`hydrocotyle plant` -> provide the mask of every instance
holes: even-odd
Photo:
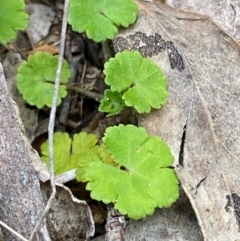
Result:
[[[28,24],[28,16],[24,9],[25,9],[25,5],[24,0],[0,0],[0,42],[1,44],[5,44],[16,37],[17,33],[17,30],[23,30],[27,28]]]
[[[86,188],[90,191],[93,199],[100,200],[107,204],[112,202],[122,215],[127,214],[130,218],[139,219],[152,214],[156,208],[170,207],[177,199],[179,195],[178,180],[172,167],[174,159],[168,146],[160,137],[148,135],[145,129],[130,125],[121,125],[107,128],[101,145],[97,144],[98,140],[94,135],[83,133],[75,135],[72,140],[67,133],[54,133],[55,174],[60,174],[76,167],[76,176],[78,181],[87,182]],[[139,52],[124,51],[118,54],[106,63],[104,72],[106,76],[105,81],[110,87],[105,93],[105,97],[101,102],[99,110],[106,112],[110,115],[118,114],[125,106],[134,107],[138,113],[149,113],[152,108],[159,108],[168,101],[167,78],[151,59],[143,58]],[[68,19],[74,30],[87,33],[88,37],[97,42],[113,39],[117,31],[117,26],[127,26],[136,20],[137,12],[137,5],[131,0],[102,1],[98,0],[72,0]],[[40,91],[47,90],[49,99],[52,94],[44,84],[52,82],[52,73],[48,68],[49,74],[44,72],[44,68],[47,62],[43,62],[39,66],[34,59],[38,70],[41,69],[41,83],[38,87]],[[30,88],[24,86],[23,76],[28,74],[33,66],[25,66],[20,68],[18,76],[18,86],[27,100]],[[42,147],[43,159],[48,164],[47,142]],[[39,106],[48,105],[46,101],[31,99],[31,103]],[[63,83],[66,83],[70,73],[67,66],[67,71],[63,73]],[[64,87],[62,93],[61,97],[67,94]],[[124,13],[118,10],[123,9]]]
[[[137,51],[132,52],[127,50],[116,54],[116,56],[105,63],[104,73],[106,76],[105,80],[106,84],[110,86],[110,90],[106,90],[103,98],[99,107],[100,111],[109,113],[108,116],[118,114],[125,106],[134,107],[138,113],[149,113],[152,107],[158,109],[167,102],[168,95],[167,86],[167,79],[163,73],[155,63],[151,59],[145,58]]]
[[[23,96],[23,97],[30,105],[34,105],[40,109],[44,106],[51,107],[54,90],[54,84],[57,67],[58,57],[46,52],[36,52],[36,53],[28,57],[28,61],[21,64],[18,70],[17,79],[17,87],[19,91]],[[61,98],[67,97],[66,83],[68,83],[71,73],[70,67],[66,60],[63,60],[62,70],[61,75],[61,84],[59,88],[58,99],[58,106],[61,102]]]
[[[79,33],[86,32],[88,38],[92,39],[96,42],[102,42],[108,39],[113,39],[118,31],[119,26],[127,27],[135,22],[138,12],[138,8],[136,3],[132,0],[94,0],[71,0],[70,5],[68,18],[68,22],[72,25],[73,30],[79,32]]]
[[[118,126],[110,127],[106,130],[103,142],[107,150],[113,158],[117,165],[113,166],[105,163],[100,160],[96,162],[92,162],[86,170],[83,178],[88,181],[86,189],[91,191],[91,197],[97,200],[101,200],[105,203],[114,203],[114,206],[121,214],[126,215],[133,219],[138,219],[143,218],[147,215],[153,214],[155,208],[169,207],[176,201],[179,196],[178,180],[171,166],[174,159],[168,146],[158,136],[149,136],[144,128],[139,128],[132,125],[120,125]]]
[[[115,208],[119,210],[122,215],[127,214],[130,218],[135,219],[143,218],[147,215],[153,214],[155,208],[170,207],[172,203],[176,201],[179,195],[178,180],[172,168],[171,167],[174,159],[166,143],[156,136],[149,136],[144,128],[139,128],[133,125],[121,125],[107,128],[103,140],[103,144],[97,146],[97,138],[91,134],[81,133],[74,136],[72,141],[67,134],[59,133],[55,133],[54,138],[54,143],[55,147],[54,151],[55,157],[55,173],[58,174],[76,167],[76,175],[78,181],[87,182],[86,188],[91,191],[91,198],[107,203],[113,203]],[[44,143],[41,148],[43,155],[43,160],[48,163],[47,143]]]

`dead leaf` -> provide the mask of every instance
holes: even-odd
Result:
[[[75,197],[73,195],[69,188],[61,184],[57,183],[56,186],[57,193],[47,217],[47,227],[52,241],[63,241],[67,240],[78,241],[85,241],[90,239],[94,234],[94,222],[92,216],[91,211],[88,205],[85,201],[79,200]],[[51,188],[49,183],[41,183],[41,189],[44,201],[47,202],[51,193]]]
[[[166,3],[171,6],[177,8],[194,12],[206,15],[212,18],[213,19],[223,27],[229,34],[233,36],[239,41],[240,41],[240,3],[238,0],[224,1],[199,0],[167,0]]]
[[[47,44],[42,44],[44,45],[41,45],[37,47],[33,50],[29,52],[29,55],[33,54],[40,51],[43,52],[48,52],[54,55],[57,54],[58,54],[59,50],[56,46]]]
[[[170,94],[168,104],[160,110],[153,111],[148,115],[140,118],[140,125],[145,127],[150,134],[156,134],[162,137],[169,145],[175,158],[175,169],[183,187],[190,200],[195,212],[205,240],[239,240],[239,223],[240,215],[236,204],[237,200],[232,198],[240,195],[240,180],[239,176],[240,166],[240,61],[240,45],[208,17],[171,8],[159,2],[143,0],[139,2],[141,7],[137,22],[131,27],[121,32],[114,43],[115,50],[120,51],[126,48],[138,50],[144,55],[152,58],[168,77]]]
[[[28,29],[31,34],[34,43],[36,43],[45,37],[46,37],[49,32],[49,29],[55,17],[56,13],[52,8],[42,4],[30,4],[26,6],[26,10],[30,16],[29,21],[29,25]]]
[[[157,209],[154,214],[143,219],[137,220],[130,220],[124,232],[124,240],[129,241],[203,241],[202,235],[195,216],[194,213],[186,196],[181,192],[181,197],[171,208],[161,209]],[[104,241],[104,235],[93,239],[93,241]]]

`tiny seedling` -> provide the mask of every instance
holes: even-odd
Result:
[[[127,27],[135,22],[138,12],[138,8],[136,3],[132,0],[103,0],[71,0],[70,5],[68,18],[68,22],[72,25],[73,30],[79,32],[79,33],[86,32],[88,38],[92,39],[96,42],[102,42],[108,39],[112,39],[113,40],[118,31],[119,26]]]
[[[24,99],[31,105],[36,105],[40,109],[45,105],[49,107],[52,105],[52,101],[54,90],[54,83],[55,79],[58,60],[58,56],[53,56],[52,54],[45,52],[38,52],[28,57],[28,61],[23,63],[18,69],[17,82],[17,87],[19,91],[23,96]],[[61,84],[59,89],[58,98],[58,106],[61,102],[61,98],[67,97],[66,84],[69,80],[71,73],[70,68],[66,60],[63,60],[63,63],[61,75]]]
[[[24,11],[25,7],[25,5],[24,0],[0,0],[0,43],[5,44],[16,37],[17,33],[17,30],[23,30],[27,28],[28,24],[28,16],[26,12]]]
[[[122,94],[116,91],[114,92],[109,89],[106,89],[104,92],[104,97],[100,102],[99,108],[98,109],[99,111],[108,113],[107,116],[107,117],[112,116],[118,114],[123,110],[125,106],[124,101],[122,98]]]
[[[138,113],[149,113],[152,107],[158,109],[167,102],[168,93],[167,88],[167,80],[164,74],[152,60],[145,58],[137,51],[133,52],[127,50],[116,54],[115,58],[111,58],[105,65],[104,73],[106,76],[105,80],[106,84],[110,86],[110,90],[106,90],[103,98],[99,107],[100,111],[109,113],[108,116],[118,114],[125,106],[134,107]]]

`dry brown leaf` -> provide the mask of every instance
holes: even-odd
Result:
[[[235,37],[239,42],[240,38],[240,4],[239,0],[222,1],[202,0],[167,0],[166,3],[173,7],[198,13],[206,15],[212,18],[217,22],[231,35]]]
[[[44,45],[41,45],[37,47],[33,50],[29,52],[29,55],[33,54],[40,51],[43,52],[48,52],[54,55],[54,54],[58,54],[59,50],[56,46],[51,45],[47,44],[42,44]]]
[[[87,203],[74,197],[70,189],[62,184],[57,183],[56,186],[57,193],[53,202],[50,210],[47,216],[47,225],[50,236],[52,241],[63,241],[67,240],[78,241],[85,241],[90,239],[94,234],[94,222],[92,216],[91,211]],[[42,183],[41,186],[42,195],[45,203],[47,203],[51,189],[49,183]]]
[[[154,111],[140,119],[140,125],[146,127],[149,133],[161,136],[169,145],[175,158],[176,171],[182,186],[189,198],[196,214],[205,240],[213,241],[234,240],[240,240],[239,236],[240,182],[239,174],[240,168],[240,80],[240,45],[208,17],[171,8],[159,2],[143,0],[138,2],[145,6],[140,11],[138,20],[133,26],[119,34],[114,44],[115,50],[120,51],[126,48],[139,50],[144,55],[152,58],[168,77],[170,94],[168,104],[160,110]]]

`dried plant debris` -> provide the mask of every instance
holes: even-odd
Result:
[[[115,51],[118,52],[122,51],[126,49],[133,51],[137,50],[145,57],[150,57],[158,55],[160,52],[167,51],[171,68],[172,69],[176,69],[181,72],[185,69],[185,66],[184,61],[182,55],[180,51],[175,45],[172,41],[165,41],[159,33],[155,33],[154,35],[147,36],[147,34],[139,31],[137,32],[129,35],[125,37],[119,36],[116,38],[114,46]]]
[[[63,241],[67,240],[78,241],[85,241],[92,237],[94,233],[94,223],[90,209],[86,202],[77,199],[73,195],[69,189],[63,185],[59,184],[57,186],[57,193],[47,218],[47,222],[48,230],[50,234],[52,241]],[[43,183],[41,187],[43,198],[46,203],[51,193],[51,189],[49,185]]]

